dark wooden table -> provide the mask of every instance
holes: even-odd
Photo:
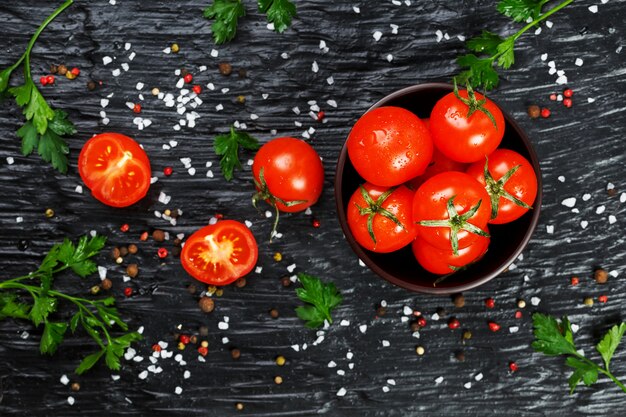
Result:
[[[552,17],[555,26],[519,39],[515,64],[492,95],[528,132],[540,157],[544,179],[544,197],[540,225],[523,256],[508,273],[465,295],[466,306],[457,310],[448,299],[409,293],[386,283],[361,266],[342,236],[336,217],[332,183],[337,154],[352,124],[370,105],[393,90],[425,81],[448,81],[457,70],[453,61],[463,48],[458,36],[471,37],[484,27],[509,34],[515,27],[496,12],[493,1],[411,1],[409,6],[388,1],[297,1],[299,17],[284,35],[272,33],[250,0],[235,42],[215,48],[201,10],[209,0],[169,1],[78,1],[48,28],[33,51],[33,68],[37,79],[53,63],[77,66],[83,71],[74,83],[64,79],[42,91],[55,106],[68,111],[79,132],[71,138],[71,166],[67,175],[60,175],[36,156],[22,157],[15,131],[23,117],[12,101],[3,102],[0,113],[0,244],[2,279],[33,270],[49,247],[66,236],[74,238],[93,230],[109,236],[108,248],[136,242],[141,231],[157,228],[188,235],[218,212],[231,219],[249,220],[260,245],[261,274],[252,273],[245,288],[226,288],[211,316],[201,313],[186,287],[193,281],[172,257],[159,262],[154,241],[142,242],[136,257],[141,273],[130,285],[141,294],[124,298],[123,267],[103,254],[98,263],[107,268],[119,306],[133,329],[143,325],[145,339],[135,347],[143,362],[125,361],[114,379],[103,365],[78,378],[72,373],[80,357],[92,352],[91,340],[81,336],[71,338],[52,359],[37,354],[40,332],[27,323],[7,320],[0,323],[0,415],[97,416],[105,415],[300,416],[534,415],[623,416],[624,393],[605,379],[570,396],[566,381],[569,372],[561,358],[550,358],[531,352],[531,311],[567,314],[580,328],[575,338],[588,355],[598,359],[592,348],[605,329],[623,319],[626,205],[618,199],[625,190],[626,66],[624,56],[626,0],[577,2]],[[279,227],[284,236],[269,245],[270,221],[251,207],[250,153],[243,152],[244,170],[229,184],[221,176],[211,139],[237,120],[263,141],[279,135],[299,136],[312,125],[311,143],[325,160],[326,188],[312,215],[286,215]],[[87,192],[77,193],[76,159],[84,140],[102,131],[117,131],[135,137],[146,149],[158,180],[142,203],[119,211],[99,204]],[[316,332],[305,329],[292,310],[299,303],[292,288],[283,289],[279,280],[293,263],[296,269],[334,281],[346,297],[322,343],[314,347]],[[3,37],[0,68],[18,59],[33,31],[58,2],[40,1],[3,2],[0,6],[0,26]],[[204,90],[196,128],[172,129],[181,117],[150,94],[152,86],[176,94],[175,69],[188,68],[202,85],[214,83],[216,91]],[[173,345],[174,332],[196,332],[200,324],[209,326],[210,353],[203,364],[192,347],[182,352],[186,367],[171,359],[158,361],[164,372],[141,379],[137,376],[149,366],[150,346],[161,339]],[[573,109],[548,99],[564,89],[549,72],[549,60],[565,73],[575,94]],[[429,322],[417,340],[402,320],[404,305],[422,312]],[[143,82],[143,114],[153,124],[139,132],[125,103],[138,101],[137,82]],[[432,320],[437,307],[443,307],[474,334],[463,346],[460,331],[449,331],[445,319]],[[99,280],[61,276],[56,283],[67,292],[84,293]],[[529,120],[525,107],[531,103],[550,106],[553,115],[547,120]],[[175,227],[153,214],[169,207],[184,211]],[[602,287],[591,276],[596,265],[618,274]],[[626,378],[626,356],[622,347],[613,363],[614,374]],[[311,99],[326,112],[326,124],[317,123],[308,114]],[[583,298],[608,294],[608,303],[584,307]],[[235,71],[229,78],[219,74],[217,64],[231,62]],[[77,393],[59,381],[63,374],[83,386]],[[513,318],[519,298],[527,301],[522,320]],[[102,80],[104,86],[91,93],[84,86],[89,79]],[[189,157],[197,173],[191,177],[179,159]],[[499,322],[504,329],[495,334],[487,330],[487,319]],[[377,319],[375,308],[386,299],[388,314]],[[497,301],[494,310],[486,310],[483,300],[491,295]],[[181,53],[168,55],[162,51],[176,41]],[[273,360],[280,353],[289,360],[281,369]],[[160,191],[172,197],[167,206],[157,201]],[[229,349],[239,347],[242,358],[233,362]],[[576,213],[561,202],[575,196]],[[130,66],[116,78],[111,73],[125,62]],[[225,315],[230,318],[228,331],[217,329]],[[28,250],[17,250],[18,239],[29,240]],[[173,165],[175,174],[166,179],[161,170]],[[266,312],[277,307],[281,316],[274,321]],[[510,374],[508,361],[516,361],[520,371]],[[606,193],[609,182],[619,191],[614,197]],[[465,362],[453,358],[458,350],[465,350]],[[276,250],[284,254],[281,263],[271,259]],[[45,208],[54,208],[56,216],[45,219]],[[179,144],[168,151],[162,147],[172,139]],[[572,288],[570,277],[579,275],[581,284]],[[414,353],[418,343],[427,351],[422,357]],[[118,229],[125,222],[132,228],[126,235]],[[100,100],[112,94],[109,105],[103,109]],[[239,94],[246,96],[245,106],[234,102]],[[322,222],[319,230],[311,226],[313,216]],[[105,127],[99,112],[105,111],[110,123]],[[282,386],[273,383],[276,374],[285,378]],[[599,3],[597,14],[587,10],[592,3]],[[246,404],[242,412],[234,411],[237,401]],[[248,71],[244,79],[237,75],[239,68]],[[116,58],[105,67],[103,57]]]

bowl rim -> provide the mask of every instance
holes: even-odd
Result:
[[[414,292],[437,295],[447,295],[467,291],[482,285],[498,276],[514,262],[527,246],[538,224],[543,195],[543,183],[541,169],[538,157],[529,137],[511,116],[495,101],[490,98],[502,112],[506,123],[516,132],[530,156],[530,162],[537,174],[537,194],[530,225],[518,246],[496,270],[475,280],[452,287],[429,287],[408,282],[398,278],[379,267],[370,257],[367,251],[357,243],[349,229],[342,192],[343,172],[348,157],[347,146],[347,136],[344,141],[337,162],[335,172],[335,200],[339,222],[345,237],[352,249],[365,265],[378,276],[395,285]],[[399,97],[434,88],[453,90],[453,85],[448,83],[422,83],[395,91],[379,100],[367,110],[364,114],[374,109],[384,105],[388,102]]]

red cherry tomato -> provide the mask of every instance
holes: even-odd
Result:
[[[272,140],[263,145],[256,154],[252,168],[254,177],[257,183],[261,185],[266,184],[266,190],[260,189],[261,197],[271,203],[270,196],[274,198],[276,207],[282,212],[296,212],[301,211],[316,203],[322,192],[324,177],[324,171],[322,163],[318,154],[310,145],[299,139],[286,137]],[[301,200],[302,203],[291,205],[287,204]],[[261,180],[261,170],[263,170],[263,180]],[[270,194],[263,195],[264,190]]]
[[[116,133],[105,133],[95,136],[86,142],[82,149],[78,159],[78,165],[80,176],[95,198],[105,204],[115,207],[124,207],[134,204],[145,196],[150,186],[151,174],[150,162],[144,150],[132,138]]]
[[[460,172],[446,172],[432,177],[419,187],[415,195],[413,205],[413,222],[434,221],[442,225],[437,227],[427,226],[422,224],[418,225],[418,235],[426,242],[441,249],[453,249],[455,234],[458,241],[458,250],[467,247],[479,239],[479,232],[484,231],[491,214],[491,207],[489,195],[479,182],[467,174]],[[466,213],[478,207],[475,213],[465,221],[461,218]],[[450,200],[457,214],[451,218],[448,207]],[[457,229],[456,233],[452,231],[452,227]]]
[[[488,171],[491,178],[485,179],[484,170],[486,161],[480,161],[471,165],[466,172],[485,186],[492,199],[492,217],[489,223],[496,224],[508,223],[517,219],[528,211],[528,206],[533,205],[537,192],[537,178],[532,166],[528,160],[515,151],[504,149],[498,149],[488,156]],[[499,181],[504,175],[515,167],[519,167],[503,185]],[[505,195],[515,198],[517,202],[503,196]]]
[[[479,93],[475,93],[475,101],[486,100],[481,108],[493,116],[493,121],[481,110],[477,109],[468,117],[470,106],[463,101],[469,100],[467,90],[457,91],[461,99],[456,96],[454,92],[446,95],[436,103],[431,113],[430,122],[430,129],[434,145],[446,156],[455,161],[467,163],[481,161],[498,147],[503,137],[505,129],[505,123],[503,115],[497,105]]]
[[[396,188],[382,187],[367,183],[353,193],[348,205],[347,216],[348,224],[353,235],[359,244],[369,250],[380,253],[387,253],[400,249],[413,241],[417,233],[417,228],[412,219],[412,207],[414,192],[402,185]],[[368,229],[368,224],[371,216],[372,234]],[[368,196],[368,200],[364,197],[363,192]],[[393,219],[397,220],[397,224]]]
[[[354,126],[347,139],[348,153],[351,161],[358,173],[368,182],[382,186],[392,186],[401,184],[423,173],[432,158],[433,146],[429,131],[424,123],[415,115],[409,111],[398,107],[381,107],[370,111],[361,117]]]
[[[194,233],[187,239],[180,256],[182,265],[187,272],[196,279],[210,285],[223,286],[231,283],[250,272],[256,264],[258,257],[258,249],[256,241],[249,229],[242,223],[231,220],[224,220],[202,228]]]
[[[441,249],[431,245],[423,239],[419,237],[413,242],[412,247],[413,253],[420,264],[423,268],[432,273],[442,275],[451,273],[476,261],[484,255],[490,242],[489,238],[480,236],[474,243],[467,247],[459,250],[456,256],[451,249]]]

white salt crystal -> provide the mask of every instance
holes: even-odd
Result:
[[[375,31],[373,35],[373,37],[377,42],[381,39],[382,35],[382,32],[378,31]]]
[[[343,388],[343,387],[339,389],[336,395],[340,397],[341,397],[345,396],[347,392],[345,388]]]
[[[577,58],[575,61],[575,65],[580,67],[581,66],[583,65],[583,60],[581,58]]]
[[[575,206],[576,202],[576,198],[575,197],[571,197],[563,200],[561,204],[567,207],[571,208]]]

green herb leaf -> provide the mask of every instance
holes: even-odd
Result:
[[[280,33],[284,32],[291,24],[292,18],[296,16],[296,6],[289,0],[258,0],[259,11],[267,14],[267,21],[274,24],[274,30]]]
[[[313,304],[311,306],[300,307],[296,309],[297,316],[306,321],[307,327],[316,328],[322,326],[325,320],[332,324],[332,320],[331,311],[342,302],[342,297],[333,283],[324,283],[316,277],[302,273],[297,276],[303,288],[296,288],[296,293],[302,302]]]
[[[499,55],[498,60],[498,65],[507,70],[514,62],[514,46],[515,40],[513,37],[509,37],[497,46],[497,51]]]
[[[62,173],[66,173],[68,164],[67,155],[69,152],[69,147],[65,141],[58,135],[51,130],[47,130],[40,138],[38,148],[38,152],[44,161],[51,163],[53,167]]]
[[[214,40],[216,44],[222,44],[231,40],[235,37],[239,18],[245,16],[245,9],[240,0],[214,0],[212,4],[204,10],[204,17],[208,19],[214,19],[211,29],[213,34]]]
[[[8,68],[0,72],[0,93],[4,93],[7,89],[10,77],[13,70],[13,68]]]
[[[111,340],[111,344],[106,345],[105,363],[106,362],[108,368],[112,370],[120,370],[120,359],[124,354],[125,350],[130,346],[132,342],[137,341],[142,339],[142,336],[136,332],[132,332]]]
[[[54,298],[46,296],[40,297],[35,297],[29,316],[32,322],[37,326],[47,321],[49,314],[55,311],[57,304],[57,300]]]
[[[69,326],[65,323],[46,322],[45,325],[40,344],[40,352],[45,355],[46,353],[51,355],[55,353],[59,344],[63,341],[64,335],[68,327]]]
[[[29,319],[29,313],[31,306],[27,304],[21,303],[17,301],[17,297],[15,294],[5,293],[0,293],[0,320],[7,318],[25,319]]]
[[[493,60],[490,58],[486,58],[482,59],[473,54],[468,54],[458,58],[457,62],[461,68],[468,68],[457,76],[457,82],[461,84],[468,84],[475,88],[481,87],[486,90],[490,90],[498,86],[499,80],[498,74],[493,68]]]
[[[596,382],[598,378],[598,367],[594,364],[585,362],[577,358],[571,356],[566,359],[566,365],[567,365],[575,369],[568,381],[570,389],[570,395],[574,391],[576,386],[581,380],[588,386],[589,386]]]
[[[611,328],[597,345],[596,348],[602,357],[605,364],[606,369],[608,370],[611,359],[620,342],[626,331],[626,323],[621,323],[620,325],[616,325]]]
[[[95,236],[91,238],[84,236],[79,239],[78,245],[75,247],[73,243],[67,239],[63,243],[60,247],[58,257],[60,261],[72,269],[75,273],[81,277],[85,277],[93,273],[97,270],[97,266],[90,258],[97,254],[105,246],[106,238],[102,236]]]
[[[536,350],[550,356],[568,354],[576,355],[576,349],[571,340],[571,327],[568,320],[565,316],[560,324],[554,317],[535,312],[533,316],[534,333],[536,340],[532,343],[532,347]]]
[[[36,129],[31,121],[27,121],[17,132],[17,134],[22,140],[22,155],[26,156],[30,155],[38,146],[39,140],[39,136]]]
[[[535,20],[540,16],[542,7],[546,2],[542,0],[501,0],[496,7],[498,11],[516,22],[525,22],[529,20]]]
[[[498,46],[505,40],[498,35],[488,31],[484,30],[480,35],[469,40],[466,44],[467,48],[471,51],[481,54],[485,54],[494,55],[498,52]]]
[[[258,140],[245,132],[236,131],[232,126],[229,133],[229,134],[218,135],[214,141],[214,149],[216,153],[221,156],[220,163],[221,170],[226,180],[232,180],[235,168],[241,169],[242,167],[239,158],[239,146],[249,150],[257,150],[260,146]]]
[[[80,364],[75,371],[76,374],[80,375],[93,367],[105,353],[104,349],[89,355],[82,360]]]
[[[80,321],[82,317],[82,313],[83,312],[79,311],[75,314],[74,314],[70,320],[70,328],[73,334],[75,332]]]
[[[61,110],[55,110],[53,119],[49,123],[49,129],[56,133],[58,135],[63,136],[68,135],[72,135],[76,133],[76,129],[72,122],[67,119],[67,113]]]

